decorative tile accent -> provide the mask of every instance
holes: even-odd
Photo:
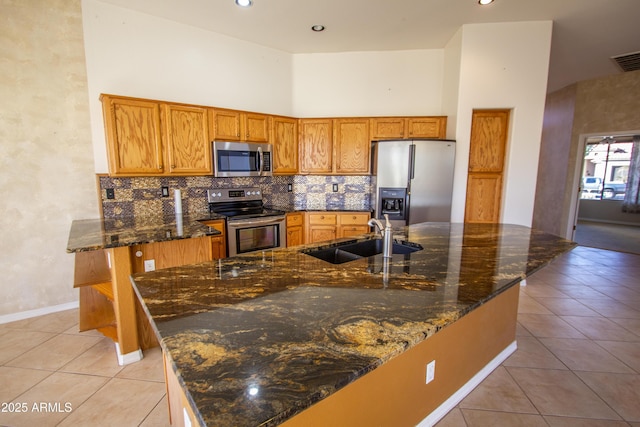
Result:
[[[132,216],[173,215],[174,211],[174,190],[181,189],[183,213],[204,213],[208,211],[207,190],[215,188],[258,187],[262,189],[264,202],[266,205],[298,210],[353,209],[370,210],[373,202],[372,197],[375,187],[375,176],[309,176],[298,175],[292,176],[217,178],[203,176],[193,177],[133,177],[129,178],[99,177],[102,207],[105,218]],[[106,199],[106,189],[114,189],[115,199]],[[169,188],[169,197],[162,197],[161,190],[163,186]],[[333,193],[333,184],[338,184],[338,192]],[[288,185],[292,185],[292,192],[288,192]]]

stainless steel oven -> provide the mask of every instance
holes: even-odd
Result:
[[[260,188],[250,188],[216,189],[208,190],[209,211],[225,216],[226,222],[228,256],[232,256],[255,251],[272,249],[286,246],[286,225],[284,212],[264,207]]]

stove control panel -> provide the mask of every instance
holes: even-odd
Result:
[[[225,202],[242,201],[262,200],[262,193],[259,188],[249,187],[247,188],[227,188],[211,189],[207,190],[208,202],[211,203]]]

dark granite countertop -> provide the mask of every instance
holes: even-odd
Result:
[[[209,426],[267,426],[279,424],[422,341],[520,281],[576,245],[569,241],[521,226],[468,224],[424,223],[397,230],[394,237],[420,244],[425,249],[406,255],[394,255],[386,276],[381,254],[335,265],[302,253],[301,248],[334,246],[338,243],[264,251],[195,265],[160,270],[133,276],[134,287],[177,377],[201,422]],[[372,234],[358,240],[377,238]]]
[[[185,215],[181,218],[176,215],[162,216],[144,216],[94,219],[74,220],[71,226],[67,248],[69,253],[140,244],[220,234],[219,231],[200,222],[204,220],[223,219],[220,215],[205,213]]]

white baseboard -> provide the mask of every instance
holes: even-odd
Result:
[[[457,391],[417,425],[417,427],[432,427],[450,411],[487,377],[492,372],[517,349],[517,342],[515,341],[508,346],[492,360],[481,370]]]
[[[3,324],[26,319],[40,316],[44,315],[77,308],[80,306],[78,301],[73,302],[31,310],[5,315],[0,316],[0,324]]]

